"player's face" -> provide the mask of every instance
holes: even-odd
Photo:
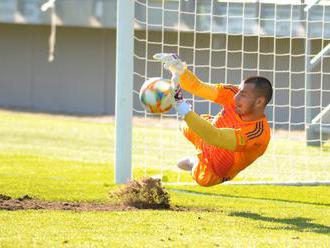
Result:
[[[258,106],[258,96],[256,95],[255,88],[255,84],[251,83],[244,84],[244,81],[240,84],[239,91],[235,96],[236,109],[236,113],[240,115],[246,115],[250,114],[254,112]]]

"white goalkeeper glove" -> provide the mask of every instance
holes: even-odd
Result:
[[[179,83],[179,76],[184,73],[185,69],[187,68],[186,63],[181,61],[177,55],[173,53],[158,53],[154,55],[153,58],[163,63],[164,68],[168,70],[172,73],[172,80],[176,85],[176,87]]]
[[[185,62],[182,62],[176,54],[172,53],[158,53],[154,55],[153,58],[163,63],[164,63],[164,68],[171,71],[173,73],[178,73],[179,75],[183,73],[186,68],[187,67]]]
[[[191,111],[192,111],[191,109],[191,105],[186,102],[184,99],[181,103],[177,103],[175,106],[175,108],[179,115],[183,118]]]
[[[153,56],[153,58],[163,63],[164,68],[168,70],[172,73],[172,79],[171,79],[173,86],[172,84],[171,97],[172,103],[174,106],[179,115],[184,118],[185,115],[191,111],[191,105],[186,102],[183,98],[183,93],[181,88],[179,84],[179,79],[180,75],[184,73],[185,69],[187,68],[186,63],[181,61],[177,55],[173,53],[158,53]]]

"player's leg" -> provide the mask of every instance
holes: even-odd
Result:
[[[181,129],[183,133],[183,134],[195,147],[197,151],[197,153],[201,153],[202,143],[202,139],[197,135],[187,126],[185,122],[182,123]],[[178,168],[179,168],[186,171],[192,171],[192,168],[199,163],[199,160],[197,156],[188,156],[190,157],[185,157],[179,160],[177,164]],[[201,115],[201,117],[207,120],[212,120],[212,117],[209,115]]]
[[[200,186],[207,187],[213,186],[219,184],[223,182],[223,179],[221,178],[213,172],[213,170],[210,165],[206,164],[202,162],[202,159],[200,159],[199,163],[198,163],[193,167],[192,172],[192,176],[193,178]]]
[[[182,170],[191,171],[193,179],[200,185],[206,187],[213,186],[221,183],[225,180],[217,175],[216,175],[210,165],[203,163],[201,158],[203,154],[201,154],[197,157],[188,157],[184,158],[178,162],[177,166]]]

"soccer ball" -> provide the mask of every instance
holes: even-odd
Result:
[[[143,107],[148,111],[152,113],[163,113],[168,111],[172,108],[172,104],[170,100],[169,99],[170,96],[171,82],[172,81],[156,77],[155,78],[151,78],[144,82],[141,88],[139,96],[140,101]]]

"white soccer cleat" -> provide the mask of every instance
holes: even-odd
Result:
[[[192,171],[192,170],[194,166],[197,162],[197,159],[193,157],[185,157],[178,161],[177,166],[179,169],[187,171]]]

